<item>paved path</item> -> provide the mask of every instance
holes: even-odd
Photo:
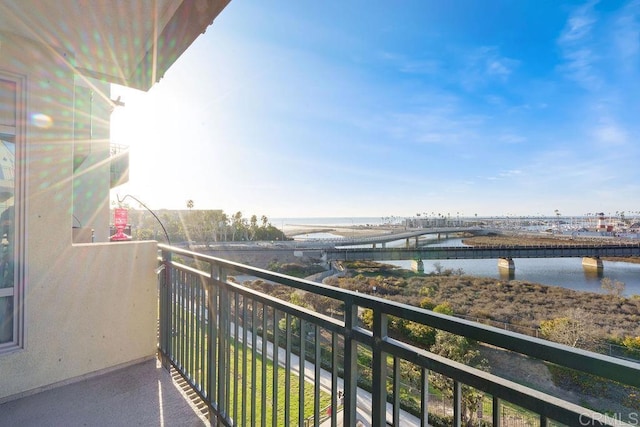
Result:
[[[357,420],[361,421],[363,427],[367,427],[371,425],[371,413],[372,397],[370,393],[360,388],[357,388]],[[320,369],[320,388],[327,393],[331,393],[332,376],[330,372],[324,369]],[[400,417],[400,425],[408,427],[416,427],[420,426],[420,420],[407,412],[401,410]],[[304,376],[306,381],[311,384],[315,384],[315,366],[312,362],[305,361],[304,366]],[[292,373],[299,376],[299,358],[295,353],[290,353],[290,365]],[[285,367],[286,357],[286,349],[278,346],[278,362],[279,366]],[[274,359],[273,345],[269,340],[267,343],[267,358],[273,361]],[[393,416],[393,406],[389,403],[387,405],[387,420],[392,422]],[[337,415],[337,426],[342,426],[343,422],[342,411],[339,411]],[[252,342],[252,338],[251,333],[247,330],[247,346],[251,348]],[[338,377],[337,380],[337,386],[338,390],[343,390],[343,379]],[[256,345],[258,349],[262,349],[262,338],[258,336],[256,339]],[[323,427],[327,427],[331,426],[331,419],[329,418],[320,424]],[[243,332],[242,327],[238,326],[239,341],[243,340]],[[232,335],[235,329],[232,323]]]

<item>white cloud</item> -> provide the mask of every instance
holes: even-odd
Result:
[[[602,86],[602,82],[594,66],[598,59],[597,55],[590,49],[586,47],[580,48],[577,47],[565,53],[566,62],[563,68],[568,77],[587,89],[595,91]]]
[[[557,42],[563,53],[565,62],[560,68],[568,77],[587,89],[594,90],[600,86],[600,80],[595,71],[594,65],[599,59],[595,53],[591,45],[593,33],[593,28],[597,21],[593,8],[596,2],[591,1],[573,12],[569,18]]]
[[[466,65],[460,78],[463,86],[468,90],[474,90],[477,88],[496,81],[503,83],[507,81],[516,68],[520,65],[519,61],[501,55],[498,48],[494,46],[483,46],[470,53],[466,59]]]
[[[395,114],[391,116],[391,124],[388,129],[389,133],[396,139],[422,144],[431,144],[452,145],[467,144],[475,142],[479,135],[478,130],[484,121],[484,117],[465,114],[455,109],[441,108],[435,108],[416,112]]]
[[[593,8],[598,1],[591,1],[579,8],[570,16],[559,40],[561,44],[568,44],[583,40],[588,37],[596,20],[593,13]]]
[[[614,51],[625,69],[638,70],[640,51],[640,0],[636,0],[631,2],[623,8],[615,23],[614,30],[614,43],[615,47]]]
[[[606,147],[612,145],[625,145],[628,141],[628,136],[626,131],[621,127],[613,123],[603,123],[603,124],[595,128],[593,132],[594,136],[598,142],[602,144]]]
[[[523,143],[527,141],[527,138],[523,136],[512,133],[504,133],[498,137],[498,140],[507,144],[519,144]]]
[[[520,170],[506,170],[508,171],[504,171],[500,172],[499,176],[502,177],[512,177],[517,176],[522,174],[522,171]]]
[[[513,169],[509,170],[503,170],[497,173],[497,175],[488,176],[484,177],[485,180],[492,181],[508,181],[523,176],[523,171],[519,169]]]
[[[441,62],[434,60],[407,60],[400,64],[399,65],[399,71],[410,74],[424,74],[428,75],[435,74],[441,71]]]

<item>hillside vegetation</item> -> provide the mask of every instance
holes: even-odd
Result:
[[[450,305],[456,315],[507,323],[532,330],[538,330],[543,322],[565,316],[570,312],[578,313],[588,325],[591,334],[594,338],[620,340],[628,336],[640,336],[640,297],[625,298],[610,294],[602,294],[572,290],[556,286],[551,286],[514,280],[502,280],[467,276],[461,271],[442,271],[436,264],[436,271],[426,275],[418,275],[386,265],[359,262],[344,265],[348,272],[347,277],[326,279],[324,283],[360,292],[372,293],[375,285],[376,295],[408,304],[428,308],[446,303]]]

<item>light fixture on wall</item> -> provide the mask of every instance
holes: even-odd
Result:
[[[125,105],[126,104],[122,101],[121,100],[121,96],[118,96],[116,100],[112,99],[108,100],[111,102],[111,110],[112,112],[115,108],[116,107],[124,107]]]

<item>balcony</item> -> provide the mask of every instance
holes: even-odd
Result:
[[[359,293],[347,291],[160,244],[159,276],[159,352],[161,364],[187,383],[195,400],[203,403],[213,425],[385,426],[468,425],[472,418],[473,425],[606,426],[637,425],[637,414],[603,414],[529,387],[525,377],[516,382],[500,377],[500,366],[492,366],[493,373],[459,363],[388,336],[389,322],[399,320],[456,334],[503,351],[610,380],[632,387],[640,387],[640,364],[577,349]],[[112,380],[111,386],[91,386],[72,396],[82,396],[98,414],[114,413],[125,417],[129,401],[90,395],[108,390],[123,390],[137,406],[136,412],[142,425],[156,425],[160,412],[165,418],[181,413],[198,417],[198,413],[181,394],[159,394],[175,390],[167,373],[148,362],[87,381]],[[41,415],[32,425],[70,406],[68,394],[57,392],[76,384],[0,405],[0,425],[15,419],[16,407]],[[279,289],[296,296],[296,305],[237,282],[248,277],[261,280],[264,288]],[[451,395],[432,396],[430,386],[438,376],[450,379]],[[335,303],[327,313],[303,306],[312,299]],[[48,407],[54,412],[42,411],[41,396],[50,392]],[[472,390],[479,397],[471,412],[467,397]],[[362,321],[364,311],[370,314],[372,327],[366,327]],[[147,395],[147,400],[136,401],[135,392]]]

